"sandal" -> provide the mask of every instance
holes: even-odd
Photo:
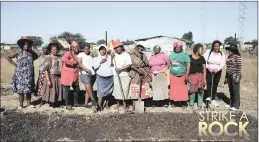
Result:
[[[70,106],[66,106],[66,109],[69,110],[75,110]]]

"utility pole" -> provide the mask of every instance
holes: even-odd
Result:
[[[242,49],[244,45],[244,36],[245,32],[244,31],[246,19],[246,8],[247,10],[246,3],[244,2],[240,2],[239,5],[239,9],[238,24],[238,38],[240,43],[239,44],[239,48],[241,48]]]
[[[107,38],[107,30],[105,33],[106,45],[106,47],[108,43]]]

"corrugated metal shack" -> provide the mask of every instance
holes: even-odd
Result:
[[[162,51],[166,52],[170,52],[173,51],[173,43],[177,41],[179,41],[183,42],[183,49],[185,52],[187,47],[186,45],[186,41],[183,40],[175,37],[161,36],[162,35],[158,36],[157,36],[145,38],[135,40],[136,44],[141,44],[147,48],[147,49],[152,50],[155,45],[160,45]]]

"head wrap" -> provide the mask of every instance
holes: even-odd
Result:
[[[174,42],[173,46],[174,44],[174,48],[177,47],[183,47],[183,43],[180,41],[176,41],[178,42]]]
[[[48,47],[48,43],[44,43],[40,46],[41,50],[43,48],[47,48]]]

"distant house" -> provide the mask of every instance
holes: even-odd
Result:
[[[135,40],[136,44],[140,44],[146,47],[148,51],[149,50],[152,50],[155,45],[160,45],[162,51],[165,52],[172,52],[173,50],[173,43],[179,41],[183,42],[183,49],[185,52],[187,47],[186,45],[186,41],[183,40],[175,37],[161,36],[162,35],[158,36],[150,37],[146,38],[138,39]]]

